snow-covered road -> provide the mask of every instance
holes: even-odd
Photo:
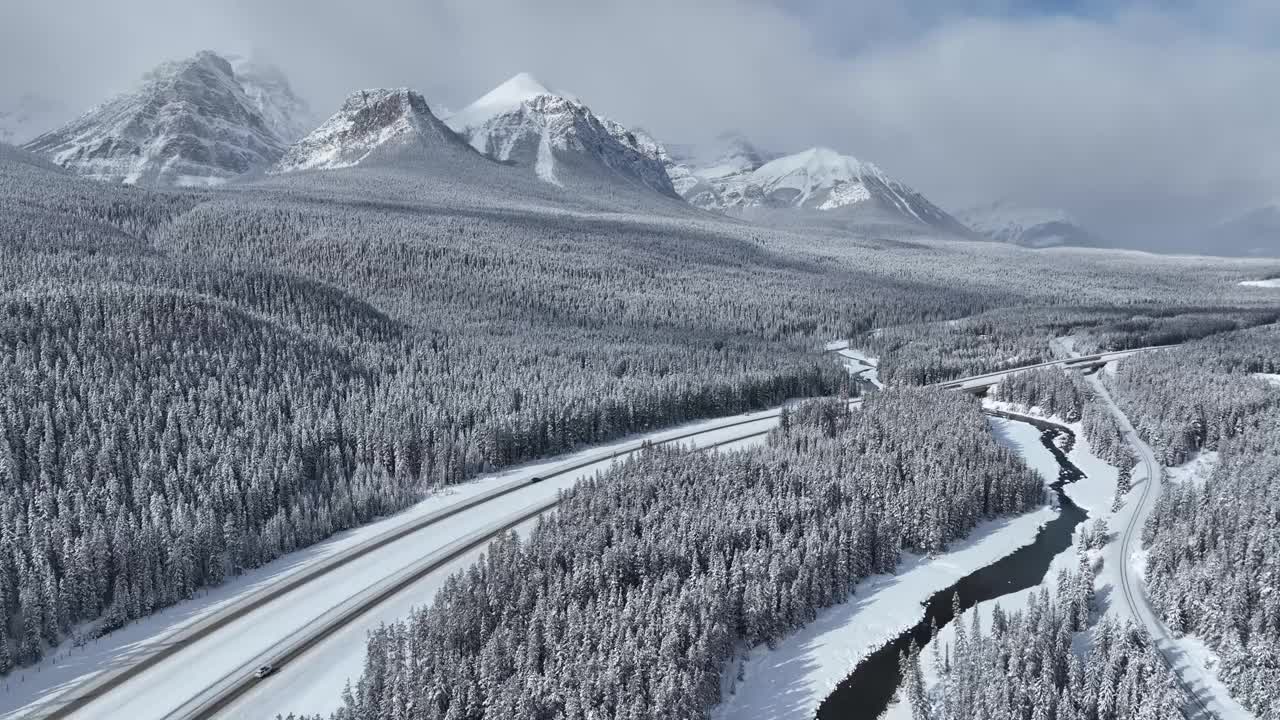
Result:
[[[1135,565],[1140,555],[1142,530],[1161,492],[1161,467],[1151,448],[1141,437],[1098,378],[1090,377],[1091,384],[1119,422],[1128,442],[1138,454],[1140,463],[1134,474],[1134,487],[1140,489],[1135,508],[1121,531],[1119,565],[1121,594],[1130,613],[1137,622],[1147,629],[1161,655],[1190,699],[1183,711],[1189,720],[1248,720],[1255,717],[1233,699],[1223,684],[1205,668],[1195,642],[1184,638],[1175,638],[1150,603],[1142,576]]]

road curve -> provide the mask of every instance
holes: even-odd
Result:
[[[1184,660],[1168,628],[1150,603],[1143,579],[1131,566],[1134,553],[1141,549],[1141,532],[1160,494],[1162,470],[1151,448],[1139,435],[1129,419],[1116,403],[1097,376],[1088,379],[1119,423],[1127,441],[1138,454],[1145,478],[1138,483],[1142,489],[1135,508],[1121,534],[1120,582],[1123,598],[1135,621],[1148,631],[1162,661],[1171,672],[1188,699],[1182,713],[1187,720],[1221,720],[1228,715],[1217,698],[1206,689],[1212,686],[1196,663]]]

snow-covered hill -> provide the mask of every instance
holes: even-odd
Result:
[[[433,114],[420,94],[405,88],[363,90],[351,94],[336,113],[308,135],[292,145],[277,164],[269,172],[273,174],[306,170],[335,169],[364,165],[444,162],[465,156],[483,161],[465,142]]]
[[[1096,237],[1063,210],[1024,207],[1005,201],[1001,201],[968,209],[956,215],[962,222],[979,235],[999,242],[1033,248],[1068,246],[1096,247],[1100,244]]]
[[[287,143],[278,129],[293,127],[289,107],[276,107],[278,83],[258,83],[262,76],[248,78],[253,96],[241,84],[229,60],[205,50],[190,59],[164,63],[145,76],[138,90],[117,96],[65,126],[36,138],[24,146],[77,173],[105,181],[152,185],[209,186],[270,165],[281,156]]]
[[[531,75],[522,72],[446,119],[447,124],[480,152],[500,161],[531,168],[542,181],[561,186],[567,182],[590,183],[605,181],[644,187],[664,195],[678,197],[664,166],[665,149],[651,137],[593,113],[585,104],[570,94],[552,91]]]
[[[73,114],[61,103],[35,93],[27,92],[8,102],[0,101],[0,143],[21,144],[68,121]]]
[[[682,195],[690,202],[705,209],[733,214],[752,214],[756,211],[801,210],[840,219],[856,217],[925,226],[951,234],[969,235],[967,228],[915,190],[891,178],[876,166],[828,148],[816,147],[794,154],[777,157],[768,156],[741,138],[730,138],[729,146],[709,162],[691,157],[680,171]]]

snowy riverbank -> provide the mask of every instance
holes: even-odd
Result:
[[[808,720],[844,677],[864,658],[920,621],[925,611],[923,603],[936,592],[946,589],[967,575],[998,560],[1033,542],[1041,526],[1057,515],[1056,509],[1043,507],[1024,515],[981,523],[965,540],[954,543],[951,551],[936,557],[905,556],[897,574],[874,576],[863,581],[848,601],[820,612],[816,620],[770,649],[762,645],[751,650],[743,665],[743,678],[711,713],[713,720],[737,718]],[[1039,442],[1039,431],[1025,424],[992,417],[991,424],[1000,442],[1019,451],[1030,465],[1051,482],[1058,477],[1058,464]],[[726,670],[726,688],[738,672],[736,662]]]

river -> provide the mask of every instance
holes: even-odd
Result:
[[[901,681],[898,663],[899,655],[907,650],[913,641],[922,649],[930,638],[932,623],[941,628],[953,619],[953,598],[958,592],[962,611],[982,602],[1038,585],[1044,578],[1054,557],[1071,546],[1074,529],[1088,517],[1063,491],[1063,487],[1084,477],[1084,473],[1073,464],[1058,443],[1065,442],[1068,452],[1076,440],[1073,432],[1066,427],[1034,418],[989,410],[988,414],[1032,425],[1041,431],[1040,441],[1053,455],[1059,464],[1059,477],[1051,486],[1060,513],[1042,527],[1033,542],[998,561],[966,576],[951,586],[932,595],[926,604],[926,614],[919,623],[864,659],[820,705],[817,714],[818,720],[876,720],[886,709]]]

